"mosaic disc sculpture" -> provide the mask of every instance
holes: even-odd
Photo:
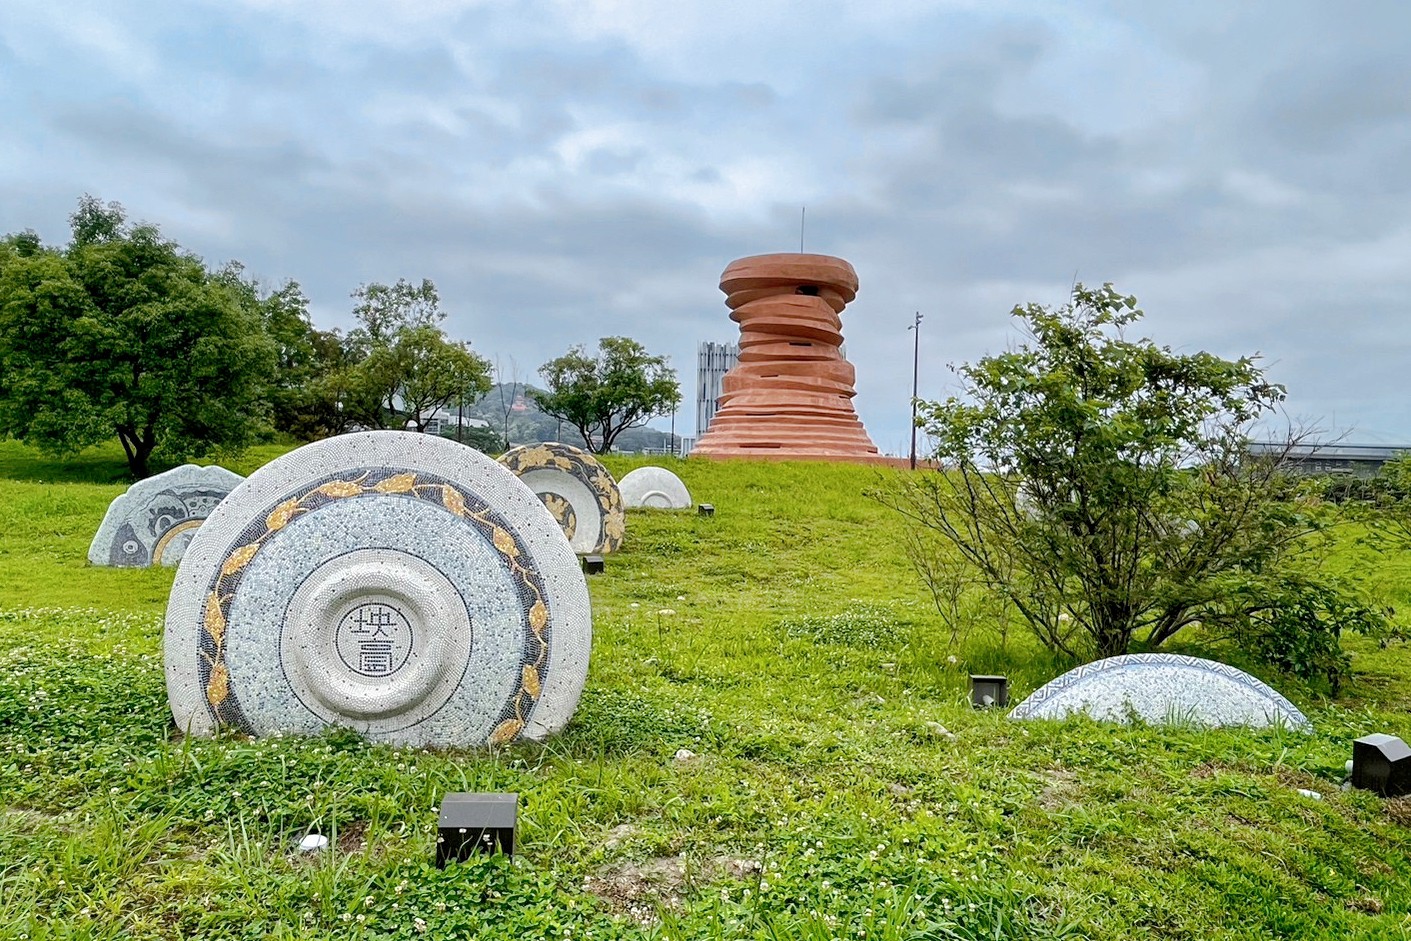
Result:
[[[880,456],[853,408],[855,369],[843,358],[840,312],[857,295],[858,279],[850,263],[827,255],[783,253],[746,257],[728,264],[719,283],[741,332],[738,365],[723,377],[717,412],[691,453],[712,457],[786,457],[865,460]]]
[[[145,567],[159,564],[176,566],[195,532],[217,505],[245,478],[222,467],[187,464],[137,482],[111,503],[88,551],[88,559],[94,566]]]
[[[611,473],[591,454],[573,446],[549,441],[543,444],[513,448],[498,460],[536,493],[556,520],[575,551],[580,554],[597,554],[613,552],[620,547],[625,531],[625,512],[619,488]]]
[[[647,507],[663,509],[687,509],[693,505],[691,497],[683,481],[668,469],[648,465],[627,473],[617,484],[626,507]]]
[[[254,473],[223,502],[197,532],[177,573],[167,612],[164,652],[170,706],[180,730],[209,735],[224,725],[253,735],[316,733],[327,726],[349,727],[374,740],[415,745],[472,746],[541,738],[562,728],[573,712],[586,677],[591,639],[590,603],[580,565],[556,523],[533,492],[494,460],[451,441],[417,433],[378,431],[339,436],[292,451]]]
[[[1134,715],[1149,723],[1193,722],[1211,726],[1242,725],[1258,727],[1279,724],[1302,730],[1312,729],[1306,717],[1282,695],[1254,677],[1226,664],[1194,657],[1165,654],[1138,654],[1113,657],[1080,666],[1043,686],[1017,706],[1009,715],[1014,719],[1059,718],[1082,711],[1099,720],[1125,722]]]

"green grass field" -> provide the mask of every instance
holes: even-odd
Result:
[[[1020,938],[1411,938],[1411,804],[1338,789],[1353,737],[1379,730],[1411,739],[1411,653],[1350,638],[1357,675],[1335,702],[1288,679],[1256,670],[1308,713],[1317,733],[1106,726],[1084,721],[1022,724],[967,706],[967,673],[1006,672],[1019,698],[1067,668],[1012,636],[1006,650],[981,631],[955,649],[900,550],[898,519],[863,495],[882,471],[845,465],[683,462],[672,466],[717,516],[631,510],[625,547],[591,583],[596,639],[587,689],[572,725],[554,741],[493,752],[423,751],[370,746],[344,733],[313,740],[182,740],[173,733],[165,697],[159,638],[172,571],[90,568],[85,549],[125,471],[116,449],[61,464],[0,441],[0,936],[8,938]],[[521,852],[437,870],[432,863],[437,802],[448,791],[518,791]],[[1365,574],[1401,604],[1411,596],[1408,563],[1372,554],[1351,542],[1328,565]],[[292,848],[311,829],[332,837],[331,850],[303,856]],[[271,447],[233,464],[244,473],[280,452]],[[608,460],[618,475],[644,460]]]

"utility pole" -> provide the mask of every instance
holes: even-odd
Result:
[[[917,467],[917,454],[916,450],[917,432],[916,426],[919,366],[919,328],[923,315],[916,311],[914,323],[907,329],[914,331],[913,389],[911,415],[911,434],[910,469],[914,471]]]

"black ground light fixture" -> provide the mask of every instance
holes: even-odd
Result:
[[[595,554],[587,555],[582,558],[582,567],[585,574],[591,575],[604,573],[605,569],[605,563],[602,555]]]
[[[1400,738],[1386,734],[1372,734],[1355,740],[1353,744],[1353,758],[1351,784],[1355,787],[1374,791],[1386,797],[1397,797],[1411,794],[1411,748]]]
[[[703,504],[698,504],[698,515],[702,517],[713,517],[715,510],[714,506],[711,504]]]
[[[451,793],[444,796],[439,810],[436,864],[441,869],[449,862],[462,862],[475,852],[488,854],[499,852],[512,857],[515,844],[518,794],[512,793]]]
[[[972,704],[976,708],[1003,707],[1008,705],[1008,677],[996,675],[970,675],[971,698]]]

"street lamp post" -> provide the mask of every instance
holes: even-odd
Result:
[[[917,406],[919,363],[919,328],[923,315],[916,311],[914,323],[907,329],[914,331],[913,389],[911,415],[911,432],[910,469],[914,471],[917,466],[917,454],[916,450],[917,432]]]

